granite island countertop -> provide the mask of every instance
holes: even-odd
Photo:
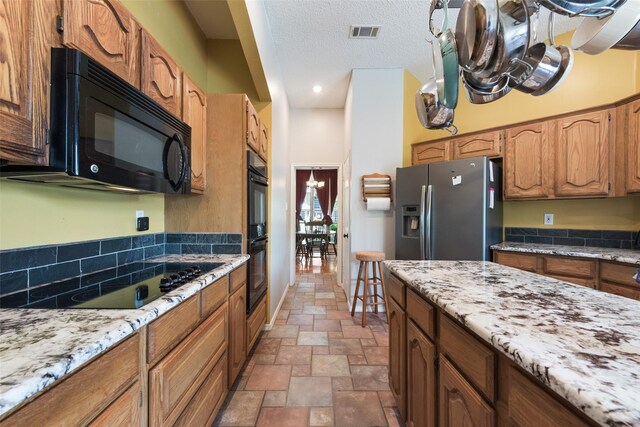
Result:
[[[516,242],[503,242],[491,246],[491,249],[496,250],[519,252],[524,253],[553,255],[592,258],[618,262],[633,264],[640,266],[640,250],[592,247],[543,244],[526,243]]]
[[[587,415],[600,425],[640,425],[640,302],[535,274],[488,262],[474,261],[385,261],[384,265],[415,290],[446,312]]]
[[[248,260],[249,255],[167,255],[152,259],[156,261],[181,262],[223,262],[223,265],[169,292],[160,298],[138,309],[119,310],[113,309],[0,309],[0,416],[72,372],[91,359],[101,354],[158,317]]]

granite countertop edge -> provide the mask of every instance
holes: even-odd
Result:
[[[492,245],[491,249],[496,250],[511,251],[515,252],[552,255],[591,258],[624,263],[633,264],[640,266],[640,250],[592,247],[578,246],[556,245],[532,243],[510,242],[503,242],[501,243]]]
[[[640,425],[640,407],[625,407],[612,410],[598,400],[598,391],[586,390],[567,381],[571,368],[566,366],[555,366],[528,354],[526,348],[518,348],[513,339],[499,330],[491,331],[483,321],[484,312],[465,312],[464,303],[457,307],[456,302],[450,295],[439,294],[439,290],[432,291],[428,290],[428,282],[422,278],[416,279],[415,275],[398,265],[398,261],[389,260],[384,262],[385,266],[416,291],[468,328],[483,340],[565,399],[596,422],[602,425]],[[555,286],[568,286],[574,292],[598,292],[591,289],[522,271],[489,262],[483,263],[478,261],[478,264],[492,265],[510,272],[511,275],[536,275],[539,283],[543,282]],[[632,304],[636,309],[640,309],[640,304],[635,301],[613,295],[605,294],[610,298],[626,300],[625,303]],[[640,334],[636,334],[635,343],[640,342]],[[568,337],[566,341],[571,341],[573,337]],[[636,362],[640,367],[640,358]],[[572,349],[574,343],[570,343]],[[568,349],[567,354],[571,353]]]
[[[160,316],[246,262],[249,255],[165,255],[153,258],[154,261],[191,262],[203,261],[212,262],[225,262],[223,265],[138,309],[0,309],[0,328],[3,338],[0,347],[0,416],[12,410],[26,401],[34,398],[54,383],[74,372],[91,360],[105,352]],[[48,347],[42,349],[37,358],[28,358],[24,356],[28,349],[29,355],[38,346],[39,337],[32,329],[22,334],[11,334],[12,326],[20,325],[28,329],[29,322],[34,322],[33,328],[38,328],[43,331],[52,331],[63,325],[83,334],[84,322],[91,322],[95,319],[99,319],[93,330],[87,332],[82,336],[71,335],[53,336],[53,332],[48,337],[60,346],[68,349]],[[67,341],[74,338],[81,342],[76,345]],[[41,337],[48,346],[52,343]],[[66,342],[60,342],[66,337]]]

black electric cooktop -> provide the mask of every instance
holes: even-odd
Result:
[[[222,263],[197,263],[155,262],[151,261],[134,263],[76,277],[0,297],[0,308],[34,308],[53,309],[57,308],[92,309],[135,309],[151,302],[183,284],[191,281],[224,264]]]

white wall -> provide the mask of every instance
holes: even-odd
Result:
[[[351,182],[350,237],[352,256],[352,288],[355,283],[358,264],[355,260],[355,252],[364,250],[385,252],[387,259],[392,259],[395,252],[395,230],[394,207],[389,211],[367,211],[363,201],[360,186],[361,176],[365,174],[378,173],[390,175],[395,183],[395,169],[402,166],[403,132],[403,85],[404,71],[400,69],[359,69],[352,71],[350,120],[351,132]]]
[[[290,255],[291,249],[287,231],[291,226],[291,213],[288,201],[288,192],[290,188],[289,159],[289,106],[283,83],[283,79],[275,47],[269,26],[263,0],[246,2],[247,9],[272,99],[272,159],[270,188],[271,192],[270,240],[271,250],[271,257],[269,261],[270,275],[270,313],[273,317],[289,283],[289,273],[292,261]]]
[[[294,164],[322,164],[330,163],[341,164],[343,160],[344,132],[344,109],[291,109],[289,119],[290,151],[290,162]]]

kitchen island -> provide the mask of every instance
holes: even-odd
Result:
[[[390,348],[390,384],[400,408],[406,402],[405,418],[422,417],[422,423],[437,419],[428,412],[430,407],[443,420],[456,402],[446,400],[452,384],[465,384],[455,390],[466,390],[472,418],[482,415],[488,426],[497,418],[532,425],[545,422],[560,424],[569,419],[585,425],[640,425],[640,302],[489,262],[459,261],[385,261],[388,293],[391,297]],[[426,373],[427,385],[424,394],[435,391],[438,382],[439,405],[428,402],[436,397],[422,396],[426,410],[412,406],[412,376],[416,377],[416,366]],[[416,364],[411,342],[424,343],[433,356],[436,366],[440,366],[440,376],[436,380],[429,363]],[[397,360],[399,354],[407,354],[407,363]],[[412,340],[416,330],[423,336],[418,340]],[[394,350],[394,343],[399,347],[405,346],[406,352]],[[450,380],[445,372],[454,372],[455,380]],[[456,342],[448,336],[451,332],[457,338]],[[406,300],[406,320],[403,305]]]
[[[218,298],[219,303],[205,314],[204,295],[200,306],[200,293],[232,272],[250,259],[248,255],[166,255],[152,260],[162,262],[219,262],[223,265],[167,293],[160,298],[138,309],[123,310],[115,309],[0,309],[1,336],[0,349],[0,415],[12,411],[25,402],[48,390],[87,364],[117,346],[167,312],[171,313],[186,301],[193,302],[194,313],[204,319],[221,303],[224,310],[220,315],[226,319],[226,300]],[[177,330],[187,326],[177,323],[172,326]],[[191,330],[197,325],[199,317],[193,320]],[[111,373],[103,371],[102,377],[107,379]],[[225,299],[227,291],[225,282],[222,291]],[[139,340],[144,344],[144,336]]]

